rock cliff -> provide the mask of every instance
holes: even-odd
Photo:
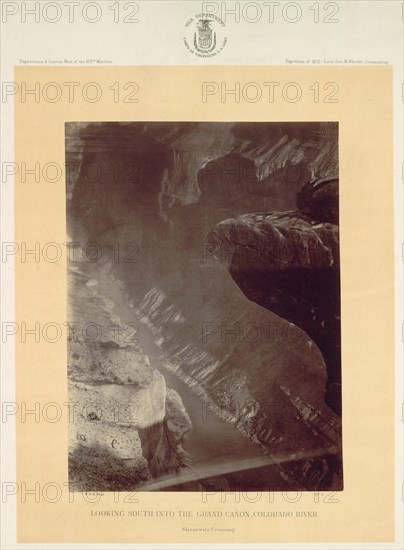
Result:
[[[228,262],[228,267],[232,277],[248,298],[303,329],[320,348],[327,368],[328,380],[326,402],[341,416],[341,358],[339,232],[337,225],[327,220],[336,221],[335,188],[336,180],[330,180],[320,188],[321,196],[306,200],[306,214],[300,211],[260,214],[249,214],[220,222],[208,237],[212,245],[212,254],[219,256],[223,247],[235,250]],[[309,194],[308,190],[319,182],[304,189],[304,193]]]
[[[69,478],[74,490],[132,490],[140,487],[151,477],[174,472],[189,463],[189,458],[182,448],[182,437],[191,427],[191,423],[179,397],[173,390],[168,390],[163,375],[151,366],[148,358],[136,343],[123,343],[119,334],[120,320],[111,310],[112,304],[97,292],[94,282],[84,274],[70,269],[69,276],[69,294],[68,390],[71,415],[69,425]]]

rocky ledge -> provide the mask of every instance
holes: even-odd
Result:
[[[215,227],[208,239],[212,246],[211,254],[221,255],[222,248],[233,251],[228,258],[228,268],[233,279],[248,298],[303,329],[317,345],[322,353],[327,370],[328,380],[325,395],[325,403],[341,416],[341,363],[339,231],[338,222],[338,180],[333,177],[306,184],[298,195],[297,200],[300,210],[243,215],[220,223]]]

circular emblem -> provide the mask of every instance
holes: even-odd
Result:
[[[227,38],[224,34],[225,25],[223,21],[213,14],[208,14],[200,13],[194,17],[190,18],[185,25],[185,36],[183,37],[184,43],[188,50],[193,54],[199,57],[213,57],[222,51],[227,42]]]

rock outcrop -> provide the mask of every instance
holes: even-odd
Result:
[[[231,275],[247,297],[303,329],[318,346],[323,354],[328,376],[326,403],[341,416],[341,361],[339,232],[338,223],[338,179],[330,178],[308,183],[298,195],[298,203],[302,211],[274,213],[247,214],[234,219],[225,220],[216,226],[209,237],[212,254],[219,256],[223,247],[234,252],[228,259],[228,267]]]
[[[191,460],[182,448],[182,437],[191,427],[191,422],[176,391],[167,389],[164,377],[159,371],[151,367],[148,359],[137,343],[123,343],[119,336],[120,320],[111,310],[112,304],[97,292],[92,280],[81,272],[69,271],[69,307],[68,377],[70,410],[69,435],[69,460],[70,482],[74,490],[136,490],[152,477],[177,471]]]

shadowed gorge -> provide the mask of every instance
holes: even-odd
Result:
[[[125,437],[132,437],[117,458],[131,461],[137,456],[138,486],[146,488],[165,476],[172,476],[171,486],[179,490],[200,490],[205,487],[280,490],[291,488],[303,490],[342,488],[340,397],[340,343],[338,199],[338,131],[335,123],[169,123],[70,123],[66,125],[67,198],[68,235],[81,249],[93,242],[99,254],[94,261],[78,256],[72,264],[96,283],[97,299],[113,304],[105,316],[117,315],[117,323],[137,323],[136,348],[98,352],[99,343],[69,342],[69,356],[81,355],[80,372],[87,385],[94,386],[100,375],[90,368],[96,354],[98,367],[117,387],[116,400],[123,399],[130,376],[131,398],[141,412],[147,405],[154,420],[150,425],[142,424],[142,413]],[[75,290],[69,299],[71,321],[81,321],[87,316],[99,319],[100,306],[86,289],[89,282],[75,273]],[[76,438],[71,459],[75,472],[80,472],[80,460],[87,461]],[[111,390],[97,385],[97,397],[101,403],[111,398]],[[77,372],[69,370],[69,382],[78,384]],[[105,432],[94,424],[94,440]],[[122,364],[128,365],[122,378]]]

